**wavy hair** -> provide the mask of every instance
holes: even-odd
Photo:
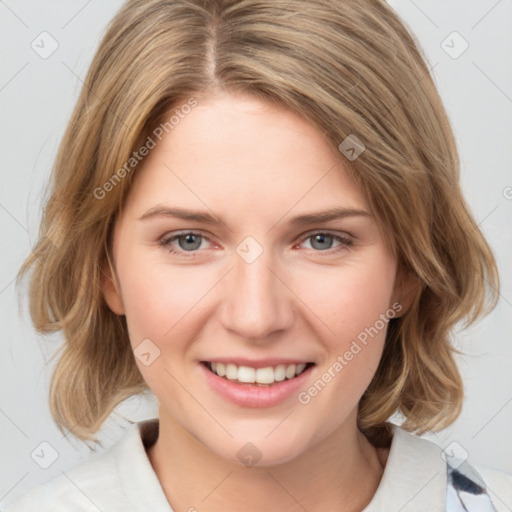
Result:
[[[335,149],[350,135],[355,135],[367,148],[355,161],[339,156],[348,172],[356,179],[397,258],[398,265],[419,283],[412,305],[402,317],[391,320],[380,365],[359,404],[358,427],[376,444],[382,441],[387,419],[398,410],[405,416],[404,429],[421,433],[449,426],[459,414],[464,393],[450,337],[456,323],[470,323],[497,303],[498,277],[495,261],[463,198],[459,181],[459,157],[451,127],[421,49],[401,19],[381,0],[132,0],[125,3],[110,23],[96,53],[57,154],[37,245],[20,269],[19,278],[30,272],[30,313],[36,329],[42,333],[62,331],[64,339],[50,385],[50,410],[58,426],[82,440],[96,440],[95,434],[120,401],[148,389],[136,365],[128,336],[126,320],[110,311],[102,295],[103,272],[111,262],[110,237],[138,168],[126,170],[126,164],[169,113],[192,98],[202,99],[216,91],[243,92],[294,111],[320,129]]]

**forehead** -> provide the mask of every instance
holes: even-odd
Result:
[[[145,159],[132,186],[127,208],[148,208],[157,203],[177,204],[184,207],[208,207],[215,211],[224,211],[242,215],[274,216],[299,206],[304,210],[340,207],[361,209],[367,207],[365,200],[345,168],[343,158],[331,145],[318,128],[290,110],[243,95],[224,95],[202,100],[163,137]]]

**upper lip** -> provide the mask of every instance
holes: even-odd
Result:
[[[255,368],[259,368],[272,367],[280,365],[288,366],[293,364],[297,365],[303,363],[305,364],[313,362],[309,360],[302,360],[294,358],[271,358],[255,360],[241,357],[220,357],[218,358],[212,358],[201,360],[204,362],[211,362],[227,364],[234,364],[238,366],[245,366]]]

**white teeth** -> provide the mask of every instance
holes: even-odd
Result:
[[[262,384],[271,384],[273,383],[275,379],[274,375],[274,371],[272,367],[266,367],[264,368],[258,368],[255,373],[255,381]]]
[[[303,372],[306,366],[306,364],[305,363],[301,363],[297,365],[296,364],[295,375],[298,375]]]
[[[213,364],[215,364],[215,363],[212,363],[212,367],[213,371],[217,373],[218,376],[223,377],[226,375],[226,366],[222,363],[218,362],[220,363],[216,363],[216,367],[216,369],[213,369]]]
[[[227,364],[226,367],[226,378],[232,380],[236,380],[238,377],[238,368],[236,365],[232,364]]]
[[[294,377],[295,375],[296,365],[288,365],[285,372],[286,378],[290,379]]]
[[[256,380],[256,372],[254,368],[252,368],[244,366],[239,366],[238,369],[238,378],[239,382],[248,383],[254,383]]]
[[[284,365],[279,365],[275,367],[274,372],[274,377],[275,381],[281,381],[285,380],[286,376],[286,366]]]
[[[226,364],[218,362],[210,362],[211,371],[220,377],[224,377],[229,380],[238,381],[242,383],[255,383],[265,385],[270,385],[276,382],[280,382],[286,379],[291,379],[301,374],[306,369],[306,363],[295,364],[287,365],[281,364],[274,367],[255,368],[244,366],[240,366],[230,363]]]

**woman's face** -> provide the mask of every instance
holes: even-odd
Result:
[[[224,95],[199,103],[149,152],[134,183],[126,205],[115,227],[113,252],[119,291],[108,285],[105,294],[112,310],[126,317],[131,342],[141,374],[159,401],[161,428],[189,434],[222,458],[241,463],[261,458],[258,464],[273,464],[290,460],[343,429],[355,435],[357,403],[374,375],[382,353],[388,320],[398,315],[402,307],[395,287],[396,261],[380,233],[363,196],[343,168],[343,156],[331,148],[318,129],[291,112],[247,96]]]

